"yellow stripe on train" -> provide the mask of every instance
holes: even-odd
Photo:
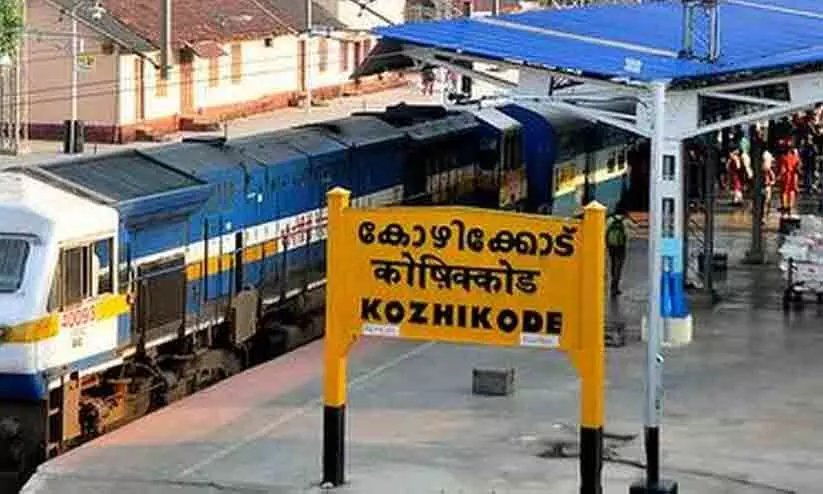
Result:
[[[8,327],[0,327],[0,343],[32,343],[56,336],[59,332],[59,314],[55,313],[40,319],[23,323]]]
[[[246,264],[260,261],[277,253],[278,249],[277,241],[270,240],[265,242],[252,245],[246,248],[243,253],[243,262]],[[207,271],[209,275],[218,274],[233,269],[235,264],[235,253],[212,256],[208,257],[208,261]],[[199,261],[186,265],[186,275],[187,281],[195,281],[203,277],[203,262]]]
[[[90,304],[86,304],[61,312],[56,312],[39,319],[22,323],[8,327],[0,327],[0,343],[33,343],[57,336],[62,328],[71,328],[83,326],[92,323],[107,320],[129,312],[130,306],[125,295],[117,294],[107,294],[98,298]]]

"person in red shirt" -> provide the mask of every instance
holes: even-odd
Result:
[[[782,200],[783,214],[790,216],[794,211],[798,189],[798,176],[800,164],[799,154],[797,150],[790,144],[781,155],[778,162],[780,178],[782,185]]]
[[[744,176],[745,172],[744,167],[739,149],[736,149],[730,152],[727,162],[727,174],[733,191],[732,204],[740,206],[743,204],[743,196]]]

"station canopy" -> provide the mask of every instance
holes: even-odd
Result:
[[[678,0],[634,4],[602,5],[569,9],[544,9],[493,17],[477,17],[397,25],[375,29],[381,40],[355,75],[364,75],[413,65],[414,51],[445,53],[480,59],[489,63],[504,62],[509,66],[530,67],[605,81],[646,83],[657,80],[667,81],[670,87],[732,80],[741,76],[745,79],[765,73],[794,73],[818,70],[823,58],[823,3],[818,0],[719,0],[720,57],[713,62],[684,58],[680,54],[683,38],[683,4]]]

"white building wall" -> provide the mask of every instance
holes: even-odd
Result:
[[[43,0],[29,0],[27,4],[27,29],[45,34],[28,36],[29,47],[27,72],[31,122],[37,124],[60,124],[71,117],[71,84],[72,78],[71,35],[71,20],[65,15],[61,21],[58,10]],[[91,70],[78,72],[77,95],[78,118],[90,125],[113,125],[115,118],[115,103],[117,91],[116,69],[117,59],[116,52],[108,55],[102,53],[102,39],[78,22],[78,37],[80,41],[80,52],[95,54],[95,63]]]
[[[136,108],[136,94],[135,96],[136,87],[134,77],[134,65],[135,55],[124,55],[119,58],[119,64],[120,68],[119,73],[119,97],[118,122],[122,125],[130,124],[135,122]]]
[[[160,70],[146,60],[143,64],[145,93],[145,119],[149,120],[172,116],[176,114],[180,113],[181,101],[180,65],[174,63],[170,69],[164,97],[157,90],[157,86],[160,82]],[[152,53],[151,55],[155,60],[160,60],[159,53]]]
[[[142,62],[143,78],[143,120],[150,120],[173,116],[180,112],[180,76],[179,65],[173,64],[169,73],[169,78],[166,82],[166,90],[165,95],[160,95],[157,88],[159,81],[159,71],[150,60],[159,60],[159,52],[146,53]],[[138,67],[138,56],[131,54],[120,56],[119,83],[120,87],[119,96],[119,124],[124,125],[139,123],[137,108],[139,101],[138,91],[139,87],[135,72]]]
[[[348,55],[348,71],[342,71],[341,61],[342,57],[341,46],[342,41],[335,39],[325,38],[327,48],[326,63],[324,68],[321,63],[321,42],[320,38],[313,38],[311,45],[312,52],[311,67],[312,79],[311,83],[313,88],[332,86],[346,83],[351,72],[354,68],[354,42],[349,42],[345,44]]]
[[[297,90],[298,82],[298,42],[296,37],[290,35],[273,38],[271,47],[266,47],[263,39],[253,40],[241,42],[243,66],[243,74],[240,82],[233,82],[232,77],[232,51],[230,43],[222,46],[226,55],[219,57],[219,75],[216,84],[212,84],[210,76],[210,63],[209,59],[195,58],[195,108],[204,108],[256,100],[269,95]]]

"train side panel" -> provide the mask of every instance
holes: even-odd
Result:
[[[554,180],[555,175],[554,164],[557,158],[558,150],[558,136],[548,120],[535,111],[523,106],[510,104],[499,107],[500,111],[521,123],[522,127],[522,142],[521,147],[526,169],[528,187],[527,212],[547,212],[552,210],[554,191],[556,187]]]

